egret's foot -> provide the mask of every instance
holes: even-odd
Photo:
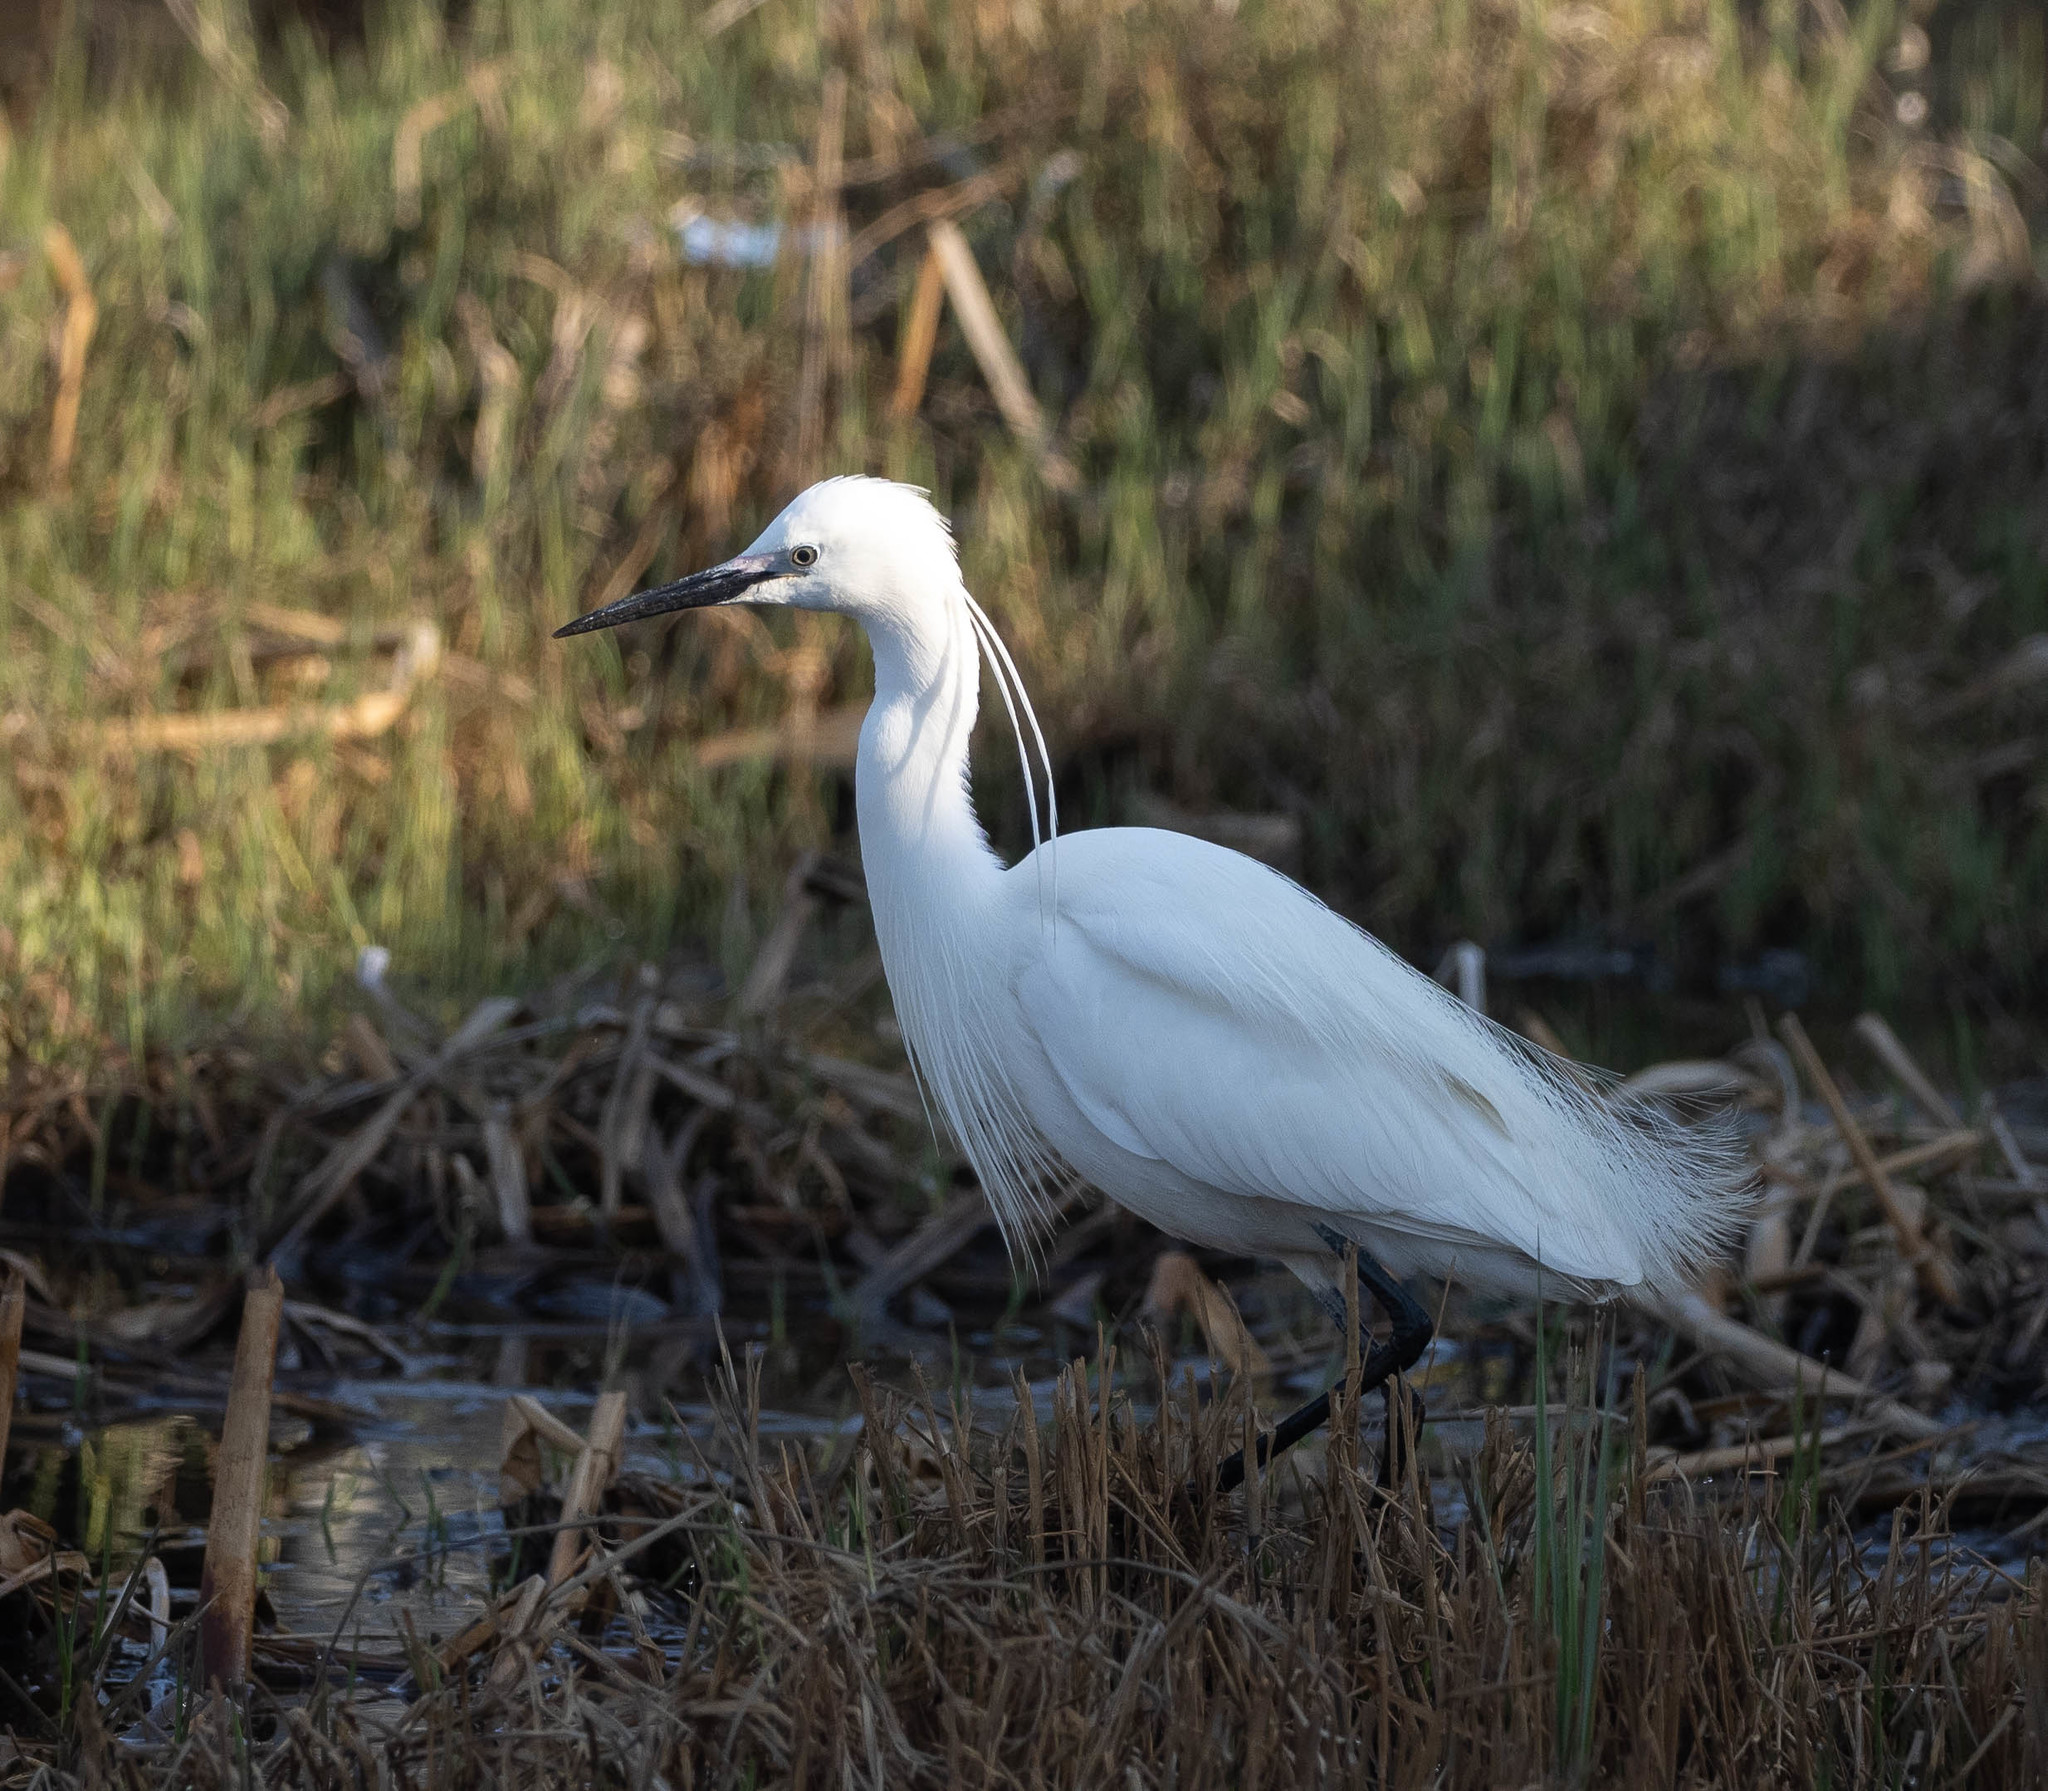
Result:
[[[1370,1254],[1357,1247],[1357,1272],[1363,1291],[1369,1293],[1392,1323],[1387,1342],[1375,1343],[1360,1314],[1362,1365],[1354,1396],[1360,1397],[1385,1382],[1389,1401],[1388,1449],[1381,1468],[1385,1476],[1397,1446],[1392,1401],[1399,1376],[1417,1361],[1434,1335],[1430,1316]],[[1257,1439],[1255,1459],[1260,1467],[1329,1421],[1332,1397],[1326,1391],[1283,1419],[1269,1436]],[[1227,1493],[1242,1485],[1247,1473],[1246,1451],[1239,1450],[1225,1460],[1218,1472],[1217,1490]],[[1356,1247],[1328,1227],[1316,1227],[1324,1242],[1341,1258]],[[1424,1413],[1420,1397],[1403,1387],[1402,1392],[1413,1402],[1411,1426],[1418,1433]]]

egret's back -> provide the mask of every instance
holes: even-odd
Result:
[[[1675,1288],[1724,1243],[1741,1209],[1735,1153],[1725,1137],[1684,1128],[1651,1109],[1614,1105],[1580,1083],[1573,1070],[1485,1020],[1281,875],[1246,857],[1184,836],[1142,828],[1068,834],[1059,842],[1057,919],[1039,917],[1039,869],[1016,866],[1008,984],[1055,1087],[1026,1095],[1052,1145],[1119,1198],[1183,1234],[1195,1228],[1149,1208],[1172,1201],[1247,1220],[1260,1250],[1287,1255],[1275,1233],[1293,1215],[1302,1252],[1317,1252],[1319,1223],[1378,1251],[1396,1272],[1428,1271],[1504,1292]]]

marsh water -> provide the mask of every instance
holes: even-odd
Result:
[[[572,1324],[451,1324],[400,1330],[402,1369],[375,1375],[282,1368],[271,1430],[272,1473],[260,1548],[270,1628],[392,1658],[408,1631],[429,1643],[462,1630],[547,1547],[508,1529],[501,1466],[508,1399],[523,1394],[580,1433],[602,1386],[625,1388],[632,1413],[621,1470],[689,1483],[701,1476],[699,1448],[712,1442],[720,1422],[710,1399],[719,1385],[759,1375],[761,1439],[828,1446],[860,1422],[833,1325],[821,1324],[814,1349],[792,1340],[783,1311],[728,1322],[711,1336],[698,1324]],[[174,1390],[127,1397],[108,1415],[63,1400],[63,1388],[31,1374],[7,1495],[115,1575],[150,1553],[165,1563],[176,1617],[193,1609],[205,1539],[220,1409]],[[933,1334],[885,1323],[862,1355],[885,1381],[908,1387],[919,1373],[944,1396],[969,1390],[978,1415],[998,1421],[1013,1408],[1018,1370],[1046,1417],[1059,1364],[1095,1349],[1092,1331],[1055,1321],[1044,1327],[1012,1321],[1008,1327]],[[1327,1368],[1306,1354],[1294,1373],[1274,1379],[1273,1397],[1285,1402],[1289,1383],[1317,1388]],[[1207,1379],[1208,1359],[1191,1354],[1184,1371]]]
[[[301,1409],[274,1413],[272,1479],[262,1543],[267,1626],[277,1634],[319,1640],[361,1664],[369,1682],[396,1673],[409,1637],[433,1645],[466,1628],[547,1547],[508,1528],[500,1463],[508,1398],[526,1394],[575,1431],[585,1429],[598,1386],[626,1387],[633,1413],[622,1469],[690,1482],[721,1420],[707,1396],[723,1376],[720,1356],[698,1326],[440,1325],[405,1332],[404,1370],[381,1375],[288,1373],[280,1381]],[[203,1403],[167,1395],[132,1403],[107,1421],[46,1408],[31,1420],[10,1500],[50,1522],[67,1540],[116,1570],[151,1552],[166,1564],[176,1618],[195,1608],[218,1418]],[[941,1394],[969,1395],[979,1423],[997,1427],[1012,1413],[1019,1376],[1046,1418],[1061,1363],[1094,1353],[1096,1338],[1053,1314],[940,1337],[893,1326],[862,1353],[884,1381],[908,1388],[920,1375]],[[754,1352],[764,1394],[761,1437],[829,1447],[859,1423],[842,1358],[800,1348],[780,1314],[726,1328],[725,1347],[738,1362]],[[1464,1473],[1484,1435],[1476,1404],[1512,1396],[1510,1350],[1443,1339],[1419,1376],[1433,1414],[1424,1445],[1439,1524],[1452,1529],[1465,1508]],[[1277,1413],[1324,1386],[1335,1362],[1312,1320],[1295,1330],[1287,1285],[1267,1280],[1240,1293],[1274,1359],[1260,1402]],[[1937,1546],[1952,1569],[1973,1576],[2013,1571],[2043,1544],[2039,1524],[1953,1529]],[[2030,1462],[2048,1472],[2048,1417],[1975,1415],[1979,1426],[1961,1443],[1972,1455]],[[1171,1375],[1212,1385],[1215,1369],[1198,1345],[1173,1359]],[[1873,1569],[1893,1544],[1890,1521],[1877,1515],[1861,1533]],[[1134,1411],[1146,1417],[1157,1380],[1133,1374]],[[650,1623],[657,1644],[676,1639]]]

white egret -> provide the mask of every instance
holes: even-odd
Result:
[[[1280,873],[1236,852],[1165,830],[1111,827],[1058,837],[1049,756],[1013,660],[963,583],[949,526],[916,489],[852,476],[807,489],[738,558],[578,618],[563,636],[681,609],[742,602],[847,614],[864,625],[875,660],[875,695],[860,735],[855,785],[862,855],[887,979],[915,1070],[970,1159],[1014,1249],[1042,1216],[1053,1178],[1068,1169],[1172,1235],[1227,1252],[1283,1260],[1343,1324],[1346,1255],[1392,1322],[1389,1341],[1366,1352],[1361,1391],[1413,1365],[1433,1328],[1400,1281],[1418,1273],[1497,1293],[1674,1291],[1721,1245],[1741,1210],[1731,1153],[1652,1111],[1612,1107],[1560,1064],[1472,1011]],[[1009,868],[990,850],[968,794],[968,758],[984,657],[1009,714],[1032,807],[1033,853]],[[1262,1458],[1324,1420],[1327,1395],[1281,1425]],[[1046,786],[1047,836],[1041,843],[1027,727]]]

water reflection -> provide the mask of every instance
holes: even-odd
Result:
[[[361,1415],[339,1435],[279,1412],[261,1541],[267,1628],[393,1659],[408,1628],[431,1646],[472,1623],[515,1570],[499,1472],[508,1394],[532,1397],[580,1433],[599,1386],[622,1387],[644,1426],[629,1435],[626,1467],[670,1478],[695,1477],[684,1431],[702,1441],[714,1432],[701,1339],[662,1327],[625,1352],[611,1329],[444,1326],[436,1339],[461,1353],[411,1359],[417,1378],[323,1381],[318,1394]],[[165,1409],[31,1445],[12,1497],[117,1574],[148,1551],[165,1561],[176,1618],[193,1610],[209,1509],[217,1415]],[[1517,1389],[1511,1343],[1442,1340],[1417,1374],[1434,1414],[1423,1443],[1441,1523],[1458,1521],[1463,1471],[1485,1440],[1478,1409],[1510,1400]],[[924,1372],[943,1411],[949,1391],[971,1385],[978,1424],[1000,1430],[1013,1410],[1018,1369],[1041,1422],[1051,1419],[1053,1376],[1081,1339],[1062,1325],[1038,1331],[1013,1323],[925,1348]],[[764,1439],[835,1437],[849,1426],[850,1393],[841,1360],[777,1342],[766,1350]],[[1320,1389],[1335,1366],[1309,1333],[1298,1350],[1277,1326],[1265,1328],[1276,1370],[1262,1389],[1267,1404],[1281,1409]],[[2010,1566],[2038,1543],[1960,1532],[1951,1547],[1983,1550]],[[1120,1357],[1141,1422],[1150,1416],[1158,1390],[1128,1350]],[[2027,1454],[2040,1434],[1992,1422],[1978,1441]],[[1174,1379],[1213,1384],[1209,1358],[1195,1346],[1170,1367]],[[914,1376],[900,1353],[893,1364],[881,1377],[905,1386]],[[1875,1528],[1863,1539],[1870,1563],[1882,1559],[1884,1539]],[[1318,1448],[1303,1448],[1297,1465],[1312,1473]],[[1380,1422],[1376,1400],[1364,1415],[1368,1430]]]
[[[259,1543],[266,1627],[386,1654],[408,1627],[429,1644],[456,1633],[484,1611],[512,1565],[499,1472],[508,1395],[522,1393],[581,1432],[610,1356],[611,1383],[627,1388],[631,1410],[660,1416],[628,1436],[626,1468],[687,1479],[694,1472],[678,1426],[706,1438],[716,1423],[708,1402],[666,1398],[667,1390],[703,1379],[678,1375],[683,1358],[657,1340],[622,1364],[606,1338],[583,1327],[479,1337],[467,1355],[420,1362],[420,1379],[325,1381],[318,1396],[361,1415],[337,1437],[283,1411],[273,1415],[271,1462]],[[161,1558],[171,1579],[174,1618],[193,1612],[209,1516],[218,1413],[163,1410],[37,1441],[11,1478],[11,1497],[119,1577],[148,1553]],[[830,1435],[842,1428],[841,1414],[782,1412],[763,1417],[764,1437]]]
[[[188,1414],[166,1413],[106,1427],[75,1440],[59,1438],[30,1445],[32,1464],[19,1504],[63,1534],[92,1559],[125,1559],[147,1541],[159,1551],[174,1549],[203,1527],[209,1508],[216,1439]]]

